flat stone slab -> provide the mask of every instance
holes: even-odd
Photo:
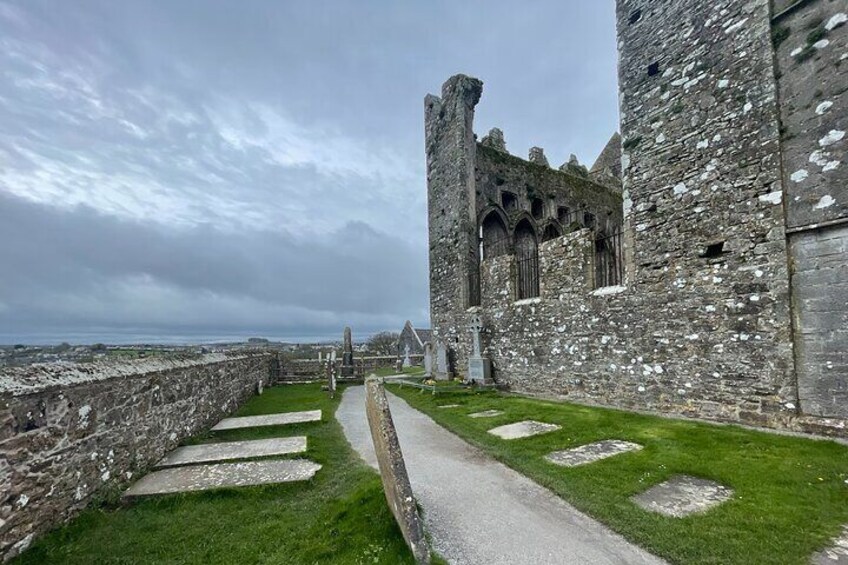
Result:
[[[437,407],[440,409],[446,409],[457,408],[461,406],[458,404],[449,404],[447,405],[441,405]]]
[[[818,553],[813,556],[812,561],[812,565],[848,565],[848,525],[843,530],[842,535],[835,540],[833,545]]]
[[[733,490],[713,481],[685,475],[677,475],[666,481],[652,487],[646,491],[630,498],[634,503],[646,510],[656,512],[667,516],[680,518],[694,513],[703,512],[731,498],[733,494]]]
[[[157,463],[156,467],[164,467],[252,458],[305,452],[307,448],[307,438],[303,436],[285,438],[276,438],[257,440],[214,443],[180,447],[169,453]]]
[[[268,461],[210,464],[169,468],[150,473],[137,482],[124,493],[124,497],[131,497],[199,491],[227,487],[236,487],[290,482],[307,480],[313,477],[317,471],[321,469],[321,465],[308,460],[274,460]]]
[[[242,417],[226,418],[213,427],[211,431],[218,431],[234,429],[292,424],[320,421],[322,417],[321,409],[312,411],[294,412]]]
[[[527,420],[497,427],[487,431],[491,434],[507,440],[524,438],[554,431],[561,429],[561,426],[537,421]]]
[[[470,414],[469,415],[470,418],[487,418],[496,417],[501,415],[505,412],[498,410],[489,410]]]
[[[557,465],[565,467],[574,467],[594,462],[626,452],[641,450],[642,446],[638,444],[621,440],[604,440],[580,446],[572,449],[552,452],[546,456],[547,460]]]
[[[419,513],[408,475],[400,445],[383,384],[378,378],[368,378],[365,383],[366,416],[388,505],[394,516],[404,538],[418,565],[429,565],[431,561],[430,549],[425,535],[423,521]]]

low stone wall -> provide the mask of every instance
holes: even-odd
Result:
[[[73,517],[88,504],[119,491],[185,438],[211,426],[268,383],[273,355],[260,354],[233,355],[213,354],[194,359],[128,362],[123,364],[41,365],[4,370],[0,377],[0,476],[3,482],[0,497],[0,555],[5,561],[26,549],[35,537]]]
[[[274,380],[274,384],[287,384],[323,380],[325,377],[326,361],[320,362],[316,359],[296,359],[298,360],[281,361],[279,373]],[[379,369],[389,368],[395,369],[398,359],[396,355],[384,356],[354,357],[354,374],[356,378],[360,379]],[[410,354],[409,358],[413,366],[423,366],[423,354]],[[341,368],[341,359],[335,361],[338,372]]]

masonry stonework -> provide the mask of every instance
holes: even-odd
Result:
[[[622,407],[846,436],[846,331],[848,304],[843,286],[848,258],[845,231],[824,232],[820,222],[840,223],[844,204],[844,94],[848,65],[835,63],[843,56],[843,1],[820,0],[800,3],[778,18],[769,0],[621,0],[617,1],[621,135],[621,160],[608,146],[590,172],[571,162],[557,171],[507,154],[503,132],[494,131],[479,144],[473,143],[473,110],[483,91],[479,81],[460,75],[445,83],[441,99],[427,97],[427,140],[431,267],[431,306],[434,336],[450,345],[460,373],[470,348],[468,324],[472,315],[483,316],[485,354],[493,360],[495,381],[517,391]],[[537,239],[538,293],[526,299],[519,296],[518,223],[529,220]],[[599,267],[611,258],[602,254],[601,237],[622,229],[623,249],[613,254],[627,275],[615,284],[599,285]],[[827,44],[799,59],[791,53],[812,27],[820,30],[810,38],[821,42],[822,29],[837,50],[826,55]],[[486,253],[489,230],[488,213],[497,212],[509,244],[497,253]],[[815,155],[804,187],[791,179],[795,161]],[[554,224],[560,231],[543,233],[560,208],[582,211],[569,222]],[[781,18],[796,31],[779,45]],[[452,107],[462,98],[462,119],[435,108]],[[809,282],[823,274],[835,280],[832,289]],[[619,183],[604,182],[599,173],[619,170]],[[541,179],[551,177],[560,185],[549,196]],[[813,211],[826,194],[839,203]],[[468,300],[479,283],[479,302]],[[455,253],[456,261],[445,260],[447,249]],[[792,61],[781,59],[784,43]],[[494,165],[510,164],[508,174]]]
[[[0,476],[3,482],[0,497],[0,554],[5,560],[25,550],[35,537],[73,517],[90,503],[120,491],[185,438],[207,429],[268,383],[272,355],[233,355],[209,354],[198,359],[142,361],[118,365],[98,364],[69,366],[42,365],[6,370],[0,378]]]

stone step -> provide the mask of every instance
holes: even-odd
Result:
[[[692,514],[706,511],[731,498],[733,494],[733,490],[713,481],[685,475],[677,475],[666,481],[652,487],[646,491],[631,498],[634,503],[646,510],[659,513],[667,516],[681,518]]]
[[[590,463],[605,459],[619,454],[643,449],[641,445],[634,443],[621,440],[603,440],[566,450],[553,452],[544,457],[549,461],[557,465],[565,467],[573,467]]]
[[[209,464],[169,468],[153,472],[145,476],[128,489],[124,494],[126,498],[174,493],[200,491],[219,488],[281,483],[308,480],[314,476],[317,471],[321,469],[321,465],[308,460],[273,460],[267,461]]]
[[[168,467],[193,464],[252,458],[305,452],[307,448],[307,438],[303,436],[286,438],[277,438],[231,442],[212,443],[180,447],[169,453],[157,463],[157,467]]]
[[[561,426],[537,421],[527,420],[501,426],[488,430],[488,433],[499,437],[508,440],[524,438],[554,431],[561,429]]]
[[[213,427],[211,431],[218,431],[245,428],[271,426],[320,421],[322,417],[321,409],[311,411],[293,412],[241,417],[226,418]]]

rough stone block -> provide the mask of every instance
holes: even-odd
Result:
[[[641,450],[642,446],[635,443],[619,440],[604,440],[597,442],[591,443],[567,450],[553,452],[547,455],[546,459],[557,465],[565,467],[571,467],[578,466],[594,462],[620,454],[632,451]]]
[[[418,563],[429,564],[431,559],[429,547],[425,536],[423,522],[419,514],[406,469],[401,449],[382,382],[375,378],[369,378],[366,382],[366,412],[387,502],[400,528],[404,538]]]
[[[156,471],[145,476],[126,491],[124,497],[132,497],[198,491],[218,488],[248,486],[310,480],[322,466],[309,460],[277,460],[270,461],[227,463],[178,467]]]
[[[217,431],[255,427],[282,425],[320,421],[322,417],[321,410],[308,411],[273,414],[254,416],[227,418],[215,425],[211,431]]]
[[[305,452],[307,448],[307,438],[302,436],[287,438],[275,438],[259,440],[213,443],[180,447],[168,454],[158,463],[156,467],[167,467],[210,462],[252,458]]]
[[[684,475],[678,475],[649,489],[643,493],[630,498],[634,503],[646,510],[663,514],[667,516],[680,518],[695,513],[703,512],[731,498],[733,494],[733,490],[713,481]]]
[[[487,432],[506,440],[520,439],[554,431],[561,429],[561,426],[557,425],[529,420],[501,426],[490,430]]]

